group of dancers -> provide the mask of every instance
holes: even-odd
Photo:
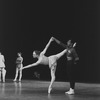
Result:
[[[75,72],[75,68],[74,66],[79,59],[78,55],[77,54],[75,49],[76,43],[77,42],[73,43],[72,43],[70,39],[69,41],[68,39],[67,44],[62,43],[62,42],[57,39],[53,37],[52,36],[46,46],[42,52],[38,51],[37,50],[33,51],[33,58],[37,58],[38,59],[35,63],[31,64],[28,65],[23,67],[22,61],[23,63],[23,56],[22,58],[21,53],[18,53],[18,58],[16,60],[16,72],[15,77],[13,81],[17,81],[18,74],[19,72],[19,81],[21,81],[22,77],[22,70],[24,70],[24,69],[39,65],[40,64],[44,65],[48,65],[50,69],[51,73],[51,80],[50,84],[48,88],[48,92],[50,95],[52,88],[52,86],[54,82],[56,77],[55,75],[57,64],[58,59],[59,59],[65,54],[66,54],[67,60],[67,73],[69,80],[70,84],[70,88],[69,91],[68,91],[64,93],[70,94],[74,94],[75,92],[74,93],[75,84],[75,80],[74,78],[75,74],[74,70]],[[46,57],[48,56],[45,56],[45,54],[48,48],[53,41],[54,41],[58,44],[64,47],[64,50],[61,52],[57,54]],[[1,71],[0,69],[0,75],[2,72],[3,76],[2,74],[3,78],[3,82],[5,82],[5,74],[6,76],[5,64],[4,67],[0,67]],[[2,56],[2,61],[4,58],[2,54]]]

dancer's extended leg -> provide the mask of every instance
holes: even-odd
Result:
[[[66,49],[61,52],[55,55],[57,58],[58,59],[62,57],[67,51]]]

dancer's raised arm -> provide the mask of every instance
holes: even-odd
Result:
[[[53,41],[54,39],[56,43],[64,47],[65,48],[68,46],[66,45],[57,39],[53,37]]]
[[[48,43],[44,49],[44,50],[40,53],[45,54],[50,44],[53,40],[53,38],[51,37]]]

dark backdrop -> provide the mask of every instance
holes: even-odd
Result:
[[[99,5],[99,0],[71,0],[64,2],[63,1],[51,2],[52,1],[46,2],[41,1],[36,2],[32,0],[1,0],[0,7],[1,11],[0,24],[0,51],[2,52],[5,57],[6,63],[5,61],[7,73],[6,78],[14,78],[15,72],[15,61],[17,56],[17,52],[22,52],[22,55],[24,59],[23,65],[27,65],[36,61],[37,60],[32,58],[32,54],[33,50],[38,50],[42,51],[48,42],[51,36],[55,37],[64,43],[65,43],[69,40],[67,39],[72,39],[72,42],[77,42],[76,50],[80,58],[80,60],[76,68],[77,76],[77,81],[82,82],[100,82],[100,69],[99,52],[100,48],[99,43],[99,23],[100,23],[99,19],[99,14],[100,10]],[[30,68],[23,71],[23,79],[35,79],[34,75],[34,71],[40,74],[40,80],[50,80],[50,71],[48,67],[49,66],[45,66],[39,65],[40,66]],[[67,67],[66,64],[66,58],[64,55],[58,62],[57,70],[56,72],[56,76],[57,80],[63,81],[67,81],[65,68]],[[47,51],[46,55],[48,56],[52,54],[55,54],[62,51],[65,48],[63,48],[54,42],[52,42],[52,43]]]

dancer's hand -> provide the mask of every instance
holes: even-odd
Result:
[[[50,41],[54,41],[54,37],[51,37]]]
[[[59,44],[61,43],[59,40],[53,37],[51,38],[54,40]]]
[[[74,48],[76,45],[76,41],[73,45]]]

